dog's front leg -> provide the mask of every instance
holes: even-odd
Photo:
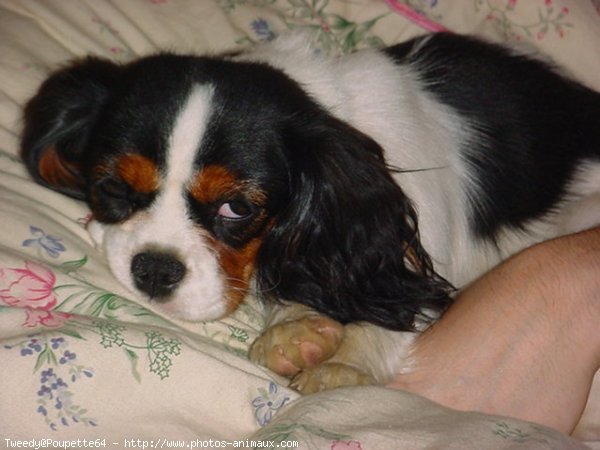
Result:
[[[277,307],[269,317],[268,328],[254,343],[250,352],[251,360],[267,367],[280,375],[291,378],[290,386],[306,394],[347,386],[382,383],[404,367],[408,350],[413,341],[413,334],[393,332],[368,324],[352,324],[344,326],[328,317],[301,305],[290,305],[283,307]]]
[[[409,352],[414,340],[415,333],[392,331],[366,323],[354,323],[344,326],[344,335],[336,352],[331,358],[318,364],[304,369],[292,379],[291,386],[305,394],[347,386],[370,384],[383,384],[391,379],[393,375],[409,368],[408,360]]]
[[[336,321],[309,308],[298,304],[274,306],[268,317],[266,329],[260,337],[254,342],[250,351],[250,359],[255,362],[264,366],[283,376],[293,377],[303,370],[317,365],[333,356],[339,347],[344,335],[344,326]]]

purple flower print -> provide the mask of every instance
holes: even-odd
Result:
[[[67,351],[64,352],[63,356],[59,359],[59,363],[62,364],[64,364],[75,359],[76,358],[76,354],[71,352],[67,350]]]
[[[2,346],[7,350],[18,349],[23,357],[33,356],[36,361],[35,371],[39,374],[39,384],[37,390],[36,412],[40,414],[51,430],[56,431],[61,427],[68,427],[78,424],[86,426],[97,426],[97,421],[87,416],[87,410],[81,406],[74,403],[73,384],[82,379],[90,379],[94,377],[94,370],[79,363],[77,355],[68,349],[69,345],[68,337],[60,336],[52,337],[40,334],[29,336],[27,339],[11,345]]]
[[[273,417],[291,398],[284,392],[280,392],[277,384],[270,381],[268,393],[262,389],[259,389],[260,396],[256,397],[252,402],[252,406],[254,407],[256,419],[260,426],[264,426],[271,422]]]
[[[272,40],[276,37],[276,33],[272,30],[269,23],[265,20],[260,18],[251,22],[251,26],[253,30],[258,37],[262,41],[268,41]]]
[[[60,241],[63,239],[50,235],[46,234],[43,230],[37,227],[30,225],[30,232],[34,237],[23,241],[22,246],[29,247],[37,247],[45,251],[50,257],[55,258],[59,256],[60,252],[64,252],[66,249],[64,245]]]

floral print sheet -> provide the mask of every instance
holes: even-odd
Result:
[[[498,41],[522,43],[547,53],[586,83],[600,90],[600,5],[599,1],[537,0],[207,0],[0,0],[0,269],[0,448],[26,439],[104,439],[108,448],[124,447],[126,439],[141,439],[148,446],[178,439],[229,442],[248,439],[276,445],[295,440],[300,448],[323,449],[454,448],[579,448],[579,442],[539,426],[505,418],[449,411],[416,396],[379,387],[348,388],[302,398],[287,387],[285,381],[246,360],[248,348],[264,327],[261,306],[251,299],[230,318],[215,322],[190,324],[171,320],[137,302],[112,278],[103,258],[93,246],[85,229],[89,214],[84,205],[37,186],[29,178],[17,154],[22,106],[50,71],[70,60],[91,53],[123,62],[164,48],[193,52],[230,50],[270,39],[289,30],[302,29],[312,32],[322,51],[334,55],[364,47],[391,44],[429,31],[446,30],[479,34]],[[600,435],[599,404],[591,402],[579,436],[591,440]]]

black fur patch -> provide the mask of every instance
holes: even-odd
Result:
[[[423,83],[424,88],[434,94],[438,101],[449,106],[470,123],[475,132],[470,142],[464,142],[462,154],[481,191],[467,193],[471,206],[471,225],[479,237],[493,238],[502,226],[523,227],[528,220],[552,211],[565,193],[566,184],[578,163],[585,158],[600,159],[600,94],[593,91],[561,75],[549,64],[473,38],[447,33],[441,33],[425,38],[421,38],[389,48],[385,51],[399,64],[408,64],[415,68]]]

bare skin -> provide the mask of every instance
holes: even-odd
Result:
[[[583,412],[595,372],[600,368],[600,227],[535,246],[513,257],[465,289],[451,308],[437,323],[419,337],[412,355],[412,371],[396,376],[387,386],[413,392],[455,409],[477,411],[514,417],[543,424],[567,433],[572,432]]]

